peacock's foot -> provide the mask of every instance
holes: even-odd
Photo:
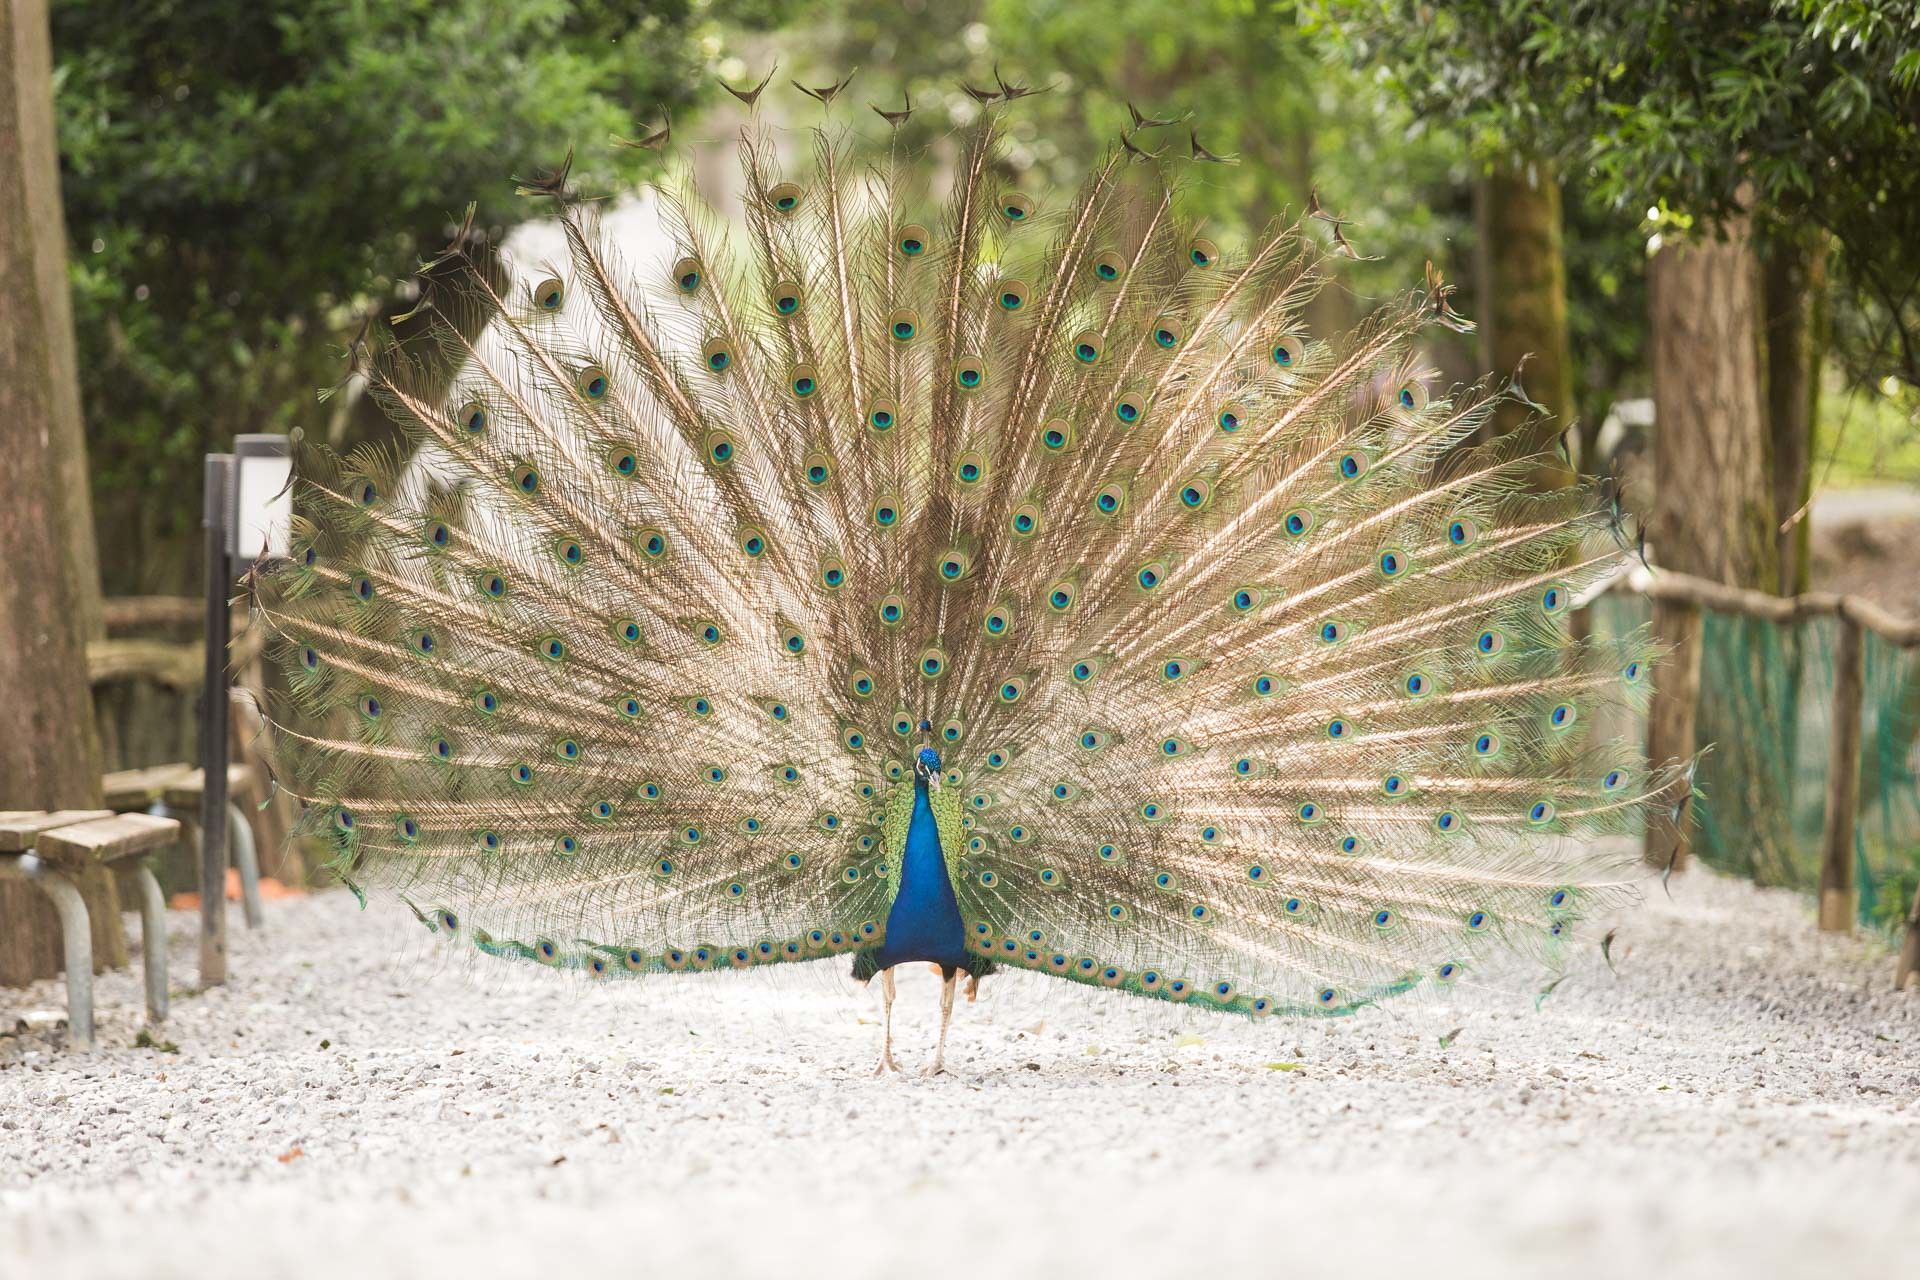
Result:
[[[938,1076],[951,1074],[941,1061],[936,1060],[922,1072],[923,1078],[932,1078]]]
[[[876,1078],[889,1073],[901,1074],[900,1069],[893,1059],[890,1052],[886,1052],[882,1057],[873,1074]]]

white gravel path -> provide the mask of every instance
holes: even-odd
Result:
[[[1894,995],[1881,944],[1819,937],[1804,900],[1695,872],[1620,921],[1614,977],[1589,938],[1573,975],[1535,1011],[1536,978],[1520,970],[1442,1002],[1399,1003],[1331,1024],[1247,1024],[1094,994],[1026,975],[994,980],[956,1017],[951,1077],[874,1079],[873,999],[832,970],[666,980],[584,992],[537,973],[485,985],[417,958],[417,926],[337,892],[271,905],[266,931],[235,936],[232,985],[204,996],[181,990],[162,1035],[178,1052],[138,1048],[138,985],[125,973],[101,982],[101,1051],[67,1054],[55,1029],[0,1036],[0,1277],[264,1278],[485,1275],[790,1276],[1374,1275],[1411,1265],[1424,1275],[1837,1276],[1911,1274],[1920,1255],[1920,998]],[[911,1070],[930,1049],[936,981],[918,971],[902,979],[900,1054]],[[0,1026],[60,1002],[56,985],[0,993]],[[192,919],[173,918],[176,984],[192,978]]]

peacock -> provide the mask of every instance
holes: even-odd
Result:
[[[942,1070],[957,981],[1008,969],[1254,1019],[1343,1016],[1403,992],[1447,987],[1500,946],[1555,960],[1576,922],[1635,893],[1620,843],[1667,776],[1607,724],[1645,701],[1655,648],[1646,637],[1574,639],[1568,615],[1622,560],[1621,538],[1585,490],[1535,491],[1535,432],[1486,437],[1510,382],[1440,388],[1420,345],[1429,325],[1469,328],[1437,273],[1342,337],[1309,332],[1303,311],[1337,265],[1311,220],[1274,226],[1237,253],[1182,216],[1179,166],[1223,157],[1162,160],[1131,129],[1069,194],[1022,191],[1005,160],[1005,119],[1024,90],[1001,83],[933,159],[899,140],[909,105],[866,142],[831,112],[792,145],[812,162],[790,174],[749,90],[737,219],[707,204],[684,165],[652,186],[671,246],[614,244],[604,205],[573,190],[565,165],[522,186],[553,203],[565,248],[535,269],[506,269],[469,226],[424,274],[421,305],[353,369],[400,430],[395,445],[301,451],[292,556],[259,576],[256,608],[287,668],[277,767],[346,881],[388,889],[449,947],[601,979],[849,959],[856,980],[882,979],[888,1072],[895,966],[935,964],[944,978],[935,1071]]]

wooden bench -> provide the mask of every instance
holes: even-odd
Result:
[[[198,827],[205,784],[204,771],[185,764],[170,764],[150,768],[119,771],[103,775],[104,804],[117,812],[143,811],[180,822],[196,851],[198,846]],[[257,847],[252,827],[237,804],[228,801],[229,841],[232,859],[240,874],[244,915],[248,928],[258,928],[262,921]],[[252,782],[252,772],[242,763],[228,766],[228,795],[238,794]]]
[[[179,840],[180,824],[172,819],[137,813],[116,814],[109,810],[0,812],[0,877],[22,879],[39,886],[55,905],[62,927],[71,1044],[78,1049],[91,1049],[94,1039],[91,930],[86,906],[69,873],[90,866],[107,866],[134,885],[140,906],[147,1011],[150,1021],[162,1022],[168,1014],[168,992],[165,905],[159,886],[145,862],[146,856]]]

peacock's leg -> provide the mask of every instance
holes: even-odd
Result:
[[[941,1001],[941,1022],[935,1058],[925,1074],[930,1076],[944,1073],[944,1049],[952,1014],[960,970],[954,969],[947,972],[944,980]]]
[[[887,968],[880,973],[883,1006],[884,1038],[881,1058],[874,1074],[878,1076],[899,1070],[891,1055],[891,1011],[895,994],[893,968]]]

